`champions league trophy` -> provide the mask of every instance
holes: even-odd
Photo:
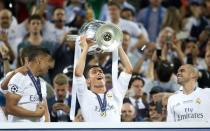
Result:
[[[93,40],[97,42],[89,48],[88,53],[89,54],[95,54],[106,52],[111,52],[117,49],[118,47],[122,42],[123,37],[123,33],[122,32],[118,26],[110,23],[108,23],[101,21],[95,20],[83,25],[80,30],[79,33],[79,35],[86,35],[87,37],[88,38]],[[67,38],[67,40],[74,41],[80,36],[76,35],[68,35]]]

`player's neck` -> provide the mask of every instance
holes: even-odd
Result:
[[[93,92],[98,94],[102,94],[106,92],[106,88],[104,87],[100,87],[102,88],[95,88]]]
[[[195,89],[196,87],[196,83],[194,82],[187,82],[189,83],[185,83],[183,86],[183,93],[187,95],[192,93]]]
[[[28,67],[31,71],[34,76],[38,76],[39,74],[37,69],[37,65],[32,62],[29,62],[28,65]]]

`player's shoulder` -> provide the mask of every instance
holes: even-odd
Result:
[[[11,79],[10,81],[17,82],[22,82],[27,76],[21,73],[17,72]]]
[[[26,77],[28,75],[25,75],[19,72],[18,72],[12,77],[20,78],[21,79]]]
[[[121,77],[126,78],[131,78],[132,74],[122,71],[120,74]]]
[[[10,80],[8,84],[8,91],[14,93],[21,95],[23,90],[25,89],[25,87],[23,83],[24,83],[27,81],[25,80],[26,76],[20,73],[16,73]]]
[[[172,100],[181,98],[182,94],[182,92],[180,91],[175,93],[169,97],[169,100]]]
[[[201,92],[199,93],[210,94],[210,88],[199,88],[197,89]]]

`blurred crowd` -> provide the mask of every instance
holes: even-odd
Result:
[[[49,70],[48,74],[42,77],[46,84],[47,100],[50,117],[50,121],[54,122],[63,121],[71,121],[69,117],[69,113],[71,109],[71,95],[74,60],[74,55],[75,41],[68,41],[68,35],[77,35],[82,25],[93,20],[100,20],[109,22],[118,25],[123,32],[123,39],[122,46],[128,57],[133,67],[133,74],[129,84],[127,93],[123,102],[121,118],[121,122],[141,122],[166,121],[166,109],[169,96],[181,89],[177,82],[176,74],[179,67],[184,64],[191,64],[199,70],[199,77],[197,85],[201,88],[210,88],[210,0],[112,0],[18,0],[0,0],[0,78],[4,79],[7,73],[24,65],[24,59],[28,51],[23,49],[29,46],[40,46],[48,49],[54,60],[54,67]],[[112,88],[112,77],[111,73],[112,57],[111,53],[105,53],[97,55],[88,55],[86,65],[100,65],[104,72],[106,77],[106,84],[108,89]],[[75,122],[82,122],[83,118],[77,102],[76,114]],[[0,91],[0,105],[4,111],[5,102],[4,91]],[[119,71],[123,69],[119,61]]]

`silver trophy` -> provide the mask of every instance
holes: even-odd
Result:
[[[106,52],[111,52],[117,48],[122,42],[123,37],[123,33],[122,32],[118,26],[110,23],[108,23],[101,21],[95,20],[83,25],[80,30],[78,35],[68,35],[66,40],[75,41],[79,36],[80,35],[86,35],[88,39],[89,38],[97,42],[95,44],[89,48],[88,53],[88,54],[92,54]]]

